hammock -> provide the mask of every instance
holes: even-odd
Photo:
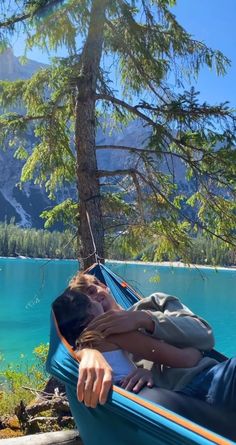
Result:
[[[77,400],[76,391],[79,364],[71,347],[60,334],[53,312],[51,320],[50,347],[47,362],[47,371],[65,384],[69,404],[84,445],[175,445],[199,444],[204,445],[211,444],[230,445],[236,438],[236,434],[232,430],[236,420],[236,415],[232,414],[226,418],[220,411],[208,406],[203,402],[166,390],[158,389],[159,403],[154,403],[122,389],[114,384],[106,404],[95,409],[88,408]],[[118,276],[102,264],[95,264],[85,272],[94,275],[110,288],[111,292],[118,304],[127,309],[142,298]],[[215,351],[218,361],[225,358]]]

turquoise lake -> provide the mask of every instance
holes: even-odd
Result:
[[[67,285],[69,280],[77,270],[78,265],[76,261],[68,260],[52,260],[30,259],[0,258],[0,301],[1,305],[0,318],[0,354],[5,358],[0,360],[0,366],[4,367],[9,363],[24,363],[32,360],[32,352],[35,346],[48,341],[49,337],[49,323],[50,305],[54,298],[59,295]],[[195,312],[208,320],[214,328],[217,349],[229,356],[236,355],[236,270],[227,269],[176,267],[143,263],[106,262],[108,266],[125,279],[142,295],[146,296],[155,291],[162,291],[177,296],[189,307]]]

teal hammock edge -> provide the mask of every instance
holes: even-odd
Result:
[[[83,441],[85,445],[110,445],[111,441],[115,445],[142,445],[146,443],[150,445],[180,445],[197,444],[201,445],[214,444],[226,445],[234,443],[202,427],[159,405],[122,390],[114,385],[107,402],[104,406],[99,405],[96,409],[88,408],[82,403],[78,402],[76,395],[76,388],[78,376],[79,364],[73,355],[72,349],[60,335],[53,314],[51,320],[50,347],[46,366],[47,371],[65,384],[67,394],[71,410]],[[92,270],[100,280],[107,284],[118,303],[122,304],[124,289],[128,297],[127,309],[139,299],[136,293],[118,277],[116,286],[114,274],[110,275],[109,269],[102,265],[95,265]]]

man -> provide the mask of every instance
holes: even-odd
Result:
[[[149,335],[179,347],[193,346],[203,352],[212,349],[214,345],[214,340],[211,328],[207,322],[194,314],[175,297],[161,293],[156,293],[138,302],[128,311],[117,311],[117,305],[106,286],[101,283],[95,276],[79,273],[70,281],[70,287],[79,290],[102,304],[105,314],[98,317],[90,324],[89,328],[100,331],[105,336],[127,332],[141,329]],[[98,403],[105,404],[112,382],[112,370],[102,355],[97,350],[85,349],[80,352],[80,370],[77,388],[78,399],[90,407],[95,407]],[[173,368],[153,365],[153,363],[145,361],[144,365],[146,369],[152,369],[153,374],[138,370],[126,379],[125,388],[137,392],[144,385],[152,386],[153,382],[163,388],[178,391],[184,387],[197,375],[203,370],[215,365],[217,361],[208,357],[203,357],[197,366],[191,369]]]

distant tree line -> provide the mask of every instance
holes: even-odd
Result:
[[[211,265],[218,266],[231,266],[236,265],[236,249],[228,246],[218,239],[209,239],[200,234],[196,238],[192,238],[192,244],[186,252],[185,256],[181,258],[172,252],[166,253],[163,247],[164,240],[158,237],[155,244],[149,244],[147,240],[137,244],[131,236],[123,237],[117,237],[117,240],[111,245],[107,245],[108,254],[108,258],[119,260],[159,261],[161,249],[165,252],[162,256],[162,261],[176,261],[180,260],[186,263]],[[50,258],[73,259],[77,258],[77,245],[76,236],[71,231],[67,229],[63,232],[20,228],[12,222],[11,224],[0,223],[0,256],[6,257],[15,256],[23,256],[37,258]]]
[[[8,224],[4,223],[0,223],[0,256],[8,257],[11,256],[20,256],[44,258],[77,258],[76,251],[77,253],[77,244],[76,237],[68,230],[61,232],[45,230],[27,229],[19,227],[13,223]]]
[[[165,239],[157,237],[155,243],[150,244],[147,239],[144,238],[136,244],[134,237],[133,239],[128,236],[118,237],[117,239],[110,248],[110,257],[117,260],[126,260],[157,261],[181,261],[187,264],[193,264],[219,266],[232,266],[236,265],[236,249],[226,244],[217,238],[208,238],[199,233],[199,234],[191,239],[191,245],[186,250],[183,256],[177,256],[175,252],[170,249],[168,253],[166,253]]]
[[[220,266],[231,266],[236,265],[236,248],[229,247],[224,243],[218,239],[208,239],[203,236],[199,236],[195,239],[194,239],[192,248],[188,251],[187,255],[192,260],[189,262],[196,264],[202,264]]]

